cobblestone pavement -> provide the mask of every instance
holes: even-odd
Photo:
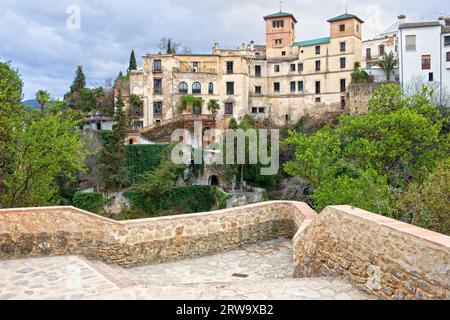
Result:
[[[0,261],[0,299],[212,299],[228,299],[232,300],[253,299],[367,299],[368,296],[341,280],[329,278],[292,279],[292,249],[291,240],[281,240],[267,242],[237,250],[205,257],[169,263],[141,267],[125,270],[116,266],[109,266],[97,261],[88,261],[80,257],[53,257],[6,261]]]

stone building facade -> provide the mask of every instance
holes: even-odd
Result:
[[[297,21],[293,14],[279,12],[264,17],[266,25],[266,45],[257,45],[253,42],[236,49],[223,49],[216,43],[211,54],[151,54],[144,56],[142,69],[132,72],[130,78],[130,93],[142,97],[144,108],[143,116],[139,120],[140,132],[144,133],[177,117],[183,122],[194,120],[192,116],[209,116],[218,128],[225,128],[232,117],[240,121],[246,114],[261,119],[270,119],[274,125],[279,127],[297,122],[305,114],[320,117],[326,114],[342,112],[345,108],[348,86],[351,81],[351,74],[355,62],[361,60],[362,19],[350,14],[344,14],[329,20],[330,34],[326,37],[312,40],[296,42],[295,28]],[[181,96],[191,95],[202,98],[201,106],[182,107]],[[217,100],[221,109],[213,116],[206,106],[211,99]],[[189,120],[183,118],[189,114]]]

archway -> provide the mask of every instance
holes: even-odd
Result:
[[[132,139],[129,140],[129,145],[133,145],[134,144],[134,140]]]
[[[213,175],[209,177],[209,185],[212,186],[218,186],[220,185],[220,181],[218,176],[214,175]]]

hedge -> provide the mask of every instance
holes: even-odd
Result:
[[[73,206],[78,208],[84,210],[94,213],[99,213],[107,201],[103,194],[94,192],[93,193],[81,192],[76,192],[73,198]]]
[[[204,212],[212,210],[216,208],[222,208],[227,204],[223,194],[217,192],[215,187],[207,186],[184,186],[173,188],[160,196],[155,205],[159,210],[159,212],[148,212],[148,208],[145,204],[145,200],[139,192],[133,191],[125,193],[125,197],[129,198],[132,209],[136,210],[140,210],[151,216],[160,215],[189,214],[189,213]]]
[[[153,145],[126,145],[126,165],[129,178],[130,182],[134,184],[139,181],[139,176],[144,173],[152,170],[158,166],[161,160],[162,155],[168,147],[168,145],[162,145],[157,144]]]

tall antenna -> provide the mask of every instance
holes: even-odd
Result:
[[[345,7],[345,14],[348,14],[348,2],[346,2]]]
[[[280,12],[282,12],[282,4],[285,2],[282,0],[280,0],[279,3]]]

